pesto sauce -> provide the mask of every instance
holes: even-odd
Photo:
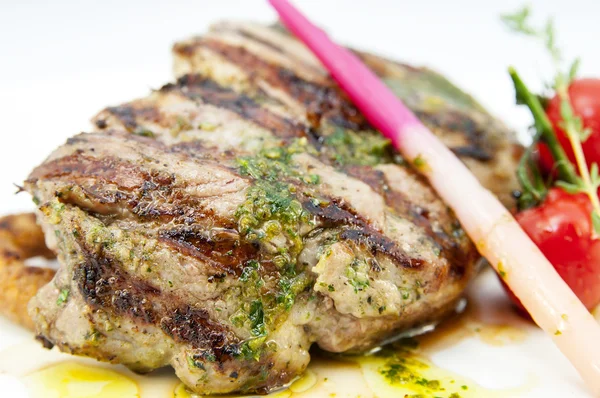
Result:
[[[336,127],[322,126],[322,145],[319,150],[308,143],[306,138],[295,139],[289,145],[264,148],[255,154],[236,159],[240,174],[254,179],[246,194],[246,199],[235,211],[240,236],[246,242],[268,246],[270,250],[263,250],[261,261],[251,260],[245,264],[239,279],[242,283],[243,304],[230,319],[234,326],[249,328],[251,336],[240,345],[238,355],[246,359],[258,360],[266,346],[269,331],[274,330],[294,304],[297,295],[313,283],[311,278],[298,269],[297,258],[303,247],[303,242],[300,233],[302,227],[313,222],[310,215],[304,208],[297,195],[296,187],[306,187],[305,195],[320,207],[328,202],[311,195],[311,186],[318,186],[320,179],[318,175],[304,172],[293,164],[292,158],[295,154],[308,153],[318,158],[325,159],[335,166],[340,167],[351,165],[374,165],[393,162],[403,163],[402,157],[394,153],[390,142],[375,131],[354,131]],[[279,273],[276,285],[263,279],[262,263],[274,264]],[[368,287],[369,281],[356,275],[351,279],[356,293]],[[356,274],[355,269],[348,269],[350,273]]]
[[[346,272],[346,276],[348,279],[348,283],[354,288],[354,293],[358,294],[358,292],[364,290],[370,286],[368,276],[366,272],[367,266],[364,260],[354,259],[352,263],[347,267]]]
[[[295,257],[301,250],[302,242],[298,233],[300,226],[309,222],[309,216],[296,196],[293,180],[310,181],[318,182],[317,176],[305,175],[290,165],[292,154],[306,151],[306,141],[299,141],[288,147],[278,147],[263,149],[257,155],[244,157],[238,159],[240,174],[252,177],[255,181],[248,190],[246,197],[246,201],[239,206],[235,214],[238,221],[238,230],[245,240],[255,243],[271,241],[278,236],[286,237],[286,245],[278,248],[280,252],[272,259],[279,268],[286,268],[295,265]]]
[[[61,306],[67,302],[70,294],[70,292],[69,288],[64,288],[66,289],[61,289],[57,298],[56,304],[58,305],[56,306]]]
[[[327,156],[334,164],[339,166],[352,165],[368,165],[373,166],[379,164],[397,162],[398,157],[394,152],[390,141],[374,130],[357,132],[352,130],[335,127],[333,132],[325,136],[323,142],[325,146],[323,150]]]
[[[396,343],[396,349],[389,350],[385,349],[376,355],[371,361],[381,364],[376,367],[381,376],[390,387],[396,387],[402,390],[409,390],[415,393],[404,395],[405,397],[416,398],[462,398],[462,395],[455,390],[467,391],[470,388],[464,384],[457,386],[454,379],[450,380],[448,376],[442,372],[438,375],[436,370],[432,369],[431,365],[417,356],[415,351],[418,347],[418,341],[411,339],[406,339]]]
[[[297,139],[290,146],[265,148],[255,155],[237,158],[240,174],[251,177],[255,180],[246,193],[246,199],[238,208],[235,214],[240,235],[245,241],[261,245],[272,244],[277,250],[264,251],[262,261],[275,265],[279,274],[276,285],[266,287],[267,283],[262,276],[261,261],[251,260],[245,264],[239,279],[242,283],[242,296],[245,302],[231,319],[232,323],[237,327],[247,326],[250,330],[251,337],[240,345],[238,355],[249,360],[258,360],[263,352],[269,331],[274,329],[282,317],[293,306],[296,296],[310,284],[310,278],[299,272],[297,268],[296,259],[302,248],[302,241],[299,231],[302,226],[311,222],[309,213],[305,210],[295,194],[295,183],[314,185],[319,184],[319,178],[315,175],[302,173],[291,164],[291,157],[297,153],[315,151],[306,144],[306,139]]]

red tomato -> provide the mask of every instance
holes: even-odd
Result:
[[[580,79],[572,82],[569,88],[569,94],[573,108],[575,114],[582,118],[583,126],[591,129],[592,133],[583,144],[583,150],[589,167],[592,163],[598,163],[600,166],[600,79]],[[560,109],[560,99],[556,96],[550,100],[546,110],[548,116],[553,125],[559,141],[566,152],[570,160],[574,163],[575,161],[572,149],[569,141],[564,132],[559,126],[562,120]],[[545,144],[539,143],[540,164],[547,173],[552,170],[554,162],[550,152]]]
[[[526,210],[516,215],[517,220],[523,229],[540,249],[552,264],[563,279],[571,288],[587,308],[591,310],[600,304],[600,240],[592,237],[593,227],[591,221],[591,215],[592,207],[587,197],[583,194],[571,195],[558,188],[552,188],[541,206]],[[521,304],[516,299],[516,303],[522,308]]]

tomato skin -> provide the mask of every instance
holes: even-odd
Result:
[[[594,309],[600,302],[600,239],[592,237],[593,228],[591,220],[592,205],[584,194],[571,195],[558,188],[552,188],[540,206],[526,210],[516,215],[516,219],[524,230],[552,264],[563,279],[571,288],[589,310]],[[515,304],[522,306],[516,299]]]
[[[592,133],[582,145],[585,157],[589,168],[593,162],[600,164],[600,79],[580,79],[573,81],[569,87],[569,94],[573,109],[575,114],[582,118],[583,126],[591,129]],[[575,160],[571,145],[563,129],[559,127],[561,123],[562,119],[560,111],[560,99],[556,94],[549,102],[546,109],[546,112],[553,126],[559,141],[571,162],[575,163]],[[538,145],[540,165],[545,172],[552,171],[554,160],[548,148],[545,144],[541,143]]]

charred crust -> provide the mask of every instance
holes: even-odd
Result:
[[[111,205],[106,211],[117,212],[117,205],[121,204],[142,220],[168,222],[176,219],[180,222],[192,222],[211,217],[215,218],[210,209],[205,209],[194,199],[175,186],[175,175],[154,170],[147,170],[114,157],[94,158],[78,153],[48,162],[35,169],[27,182],[34,183],[39,179],[67,179],[70,184],[56,194],[61,202],[75,205],[93,212]],[[221,225],[228,226],[232,223],[226,220],[214,220],[222,221]],[[76,185],[81,189],[82,194],[71,189]],[[157,196],[164,200],[157,201]],[[108,183],[113,187],[107,187]],[[93,178],[94,182],[89,181]]]
[[[454,259],[460,257],[463,250],[458,241],[453,238],[448,234],[439,228],[434,228],[432,222],[429,218],[429,212],[425,209],[409,201],[403,193],[393,190],[386,190],[384,198],[387,205],[394,209],[397,214],[409,220],[417,226],[422,228],[429,238],[431,238],[442,250],[441,254],[448,259]]]
[[[350,165],[345,167],[344,167],[343,171],[348,175],[358,179],[370,186],[372,190],[376,192],[381,196],[385,196],[385,192],[387,189],[385,174],[381,171],[377,170],[370,166],[356,165]]]
[[[72,179],[93,177],[103,182],[115,184],[124,189],[130,190],[142,185],[149,176],[142,172],[138,167],[116,158],[107,157],[101,158],[95,158],[87,156],[77,152],[77,153],[47,162],[36,168],[31,174],[27,182],[34,183],[39,179],[50,179],[64,177],[68,177]]]
[[[207,279],[208,282],[211,283],[223,281],[226,278],[227,274],[225,273],[217,273],[219,274],[210,275]]]
[[[102,129],[108,128],[107,127],[108,125],[105,119],[98,119],[94,121],[94,125],[95,124],[97,128]]]
[[[196,308],[182,302],[180,297],[162,291],[148,282],[128,274],[122,269],[122,265],[104,252],[98,253],[85,246],[85,242],[80,242],[84,261],[75,268],[74,280],[85,302],[94,308],[98,308],[118,316],[126,316],[140,323],[157,325],[176,342],[190,344],[194,349],[209,350],[218,361],[230,359],[235,352],[239,341],[234,334],[221,324],[211,319],[208,311],[202,308]]]
[[[203,350],[209,350],[214,356],[218,362],[231,359],[236,350],[236,344],[240,342],[235,335],[231,332],[222,327],[222,325],[211,320],[207,311],[203,309],[199,309],[188,306],[174,309],[171,314],[166,314],[160,321],[160,328],[175,341],[180,342],[188,343],[195,348]]]
[[[218,234],[213,234],[210,237],[206,232],[198,230],[198,228],[184,226],[173,229],[161,231],[159,235],[159,240],[177,249],[182,251],[187,255],[197,258],[209,264],[214,267],[232,275],[239,275],[243,268],[243,264],[250,260],[258,258],[259,250],[258,245],[242,242],[239,237],[237,231],[230,229],[224,229]]]
[[[346,209],[334,200],[325,206],[320,206],[315,204],[311,201],[307,201],[303,203],[304,208],[312,214],[320,218],[327,227],[348,226],[353,227],[345,229],[341,232],[339,237],[344,240],[348,240],[367,247],[373,255],[380,254],[388,256],[398,264],[407,268],[420,268],[425,264],[423,260],[411,258],[392,240],[380,232],[375,230],[366,221],[356,214],[350,209]]]
[[[462,146],[460,147],[455,147],[450,149],[458,156],[461,157],[468,157],[476,160],[485,162],[493,160],[493,156],[489,153],[481,148],[476,146]]]
[[[250,121],[270,131],[275,135],[281,138],[306,137],[312,140],[315,132],[301,123],[284,118],[273,113],[265,109],[259,104],[248,96],[236,92],[229,88],[222,87],[214,81],[201,76],[193,75],[185,75],[179,78],[176,84],[167,84],[161,88],[161,92],[176,92],[181,95],[193,100],[200,100],[211,105],[223,108],[235,113],[245,120]]]
[[[493,153],[497,150],[496,143],[474,120],[464,113],[456,110],[446,110],[442,112],[434,112],[415,111],[416,116],[431,129],[442,129],[460,134],[464,136],[469,145],[459,146],[450,148],[459,156],[472,158],[479,161],[485,162],[493,160]]]
[[[114,312],[121,315],[127,315],[148,324],[156,323],[158,317],[152,303],[161,293],[159,289],[144,281],[127,275],[114,260],[110,259],[106,254],[98,255],[88,250],[82,250],[84,257],[84,262],[75,268],[74,279],[84,299],[88,304],[105,309],[110,309]]]
[[[321,219],[327,226],[332,227],[343,225],[367,226],[367,223],[363,220],[354,212],[351,209],[342,207],[334,198],[328,204],[323,206],[315,203],[311,200],[307,200],[303,202],[303,207],[311,214]]]
[[[244,37],[262,45],[271,49],[279,53],[283,53],[284,52],[282,48],[278,46],[273,43],[263,39],[260,37],[254,34],[243,29],[238,28],[234,30],[237,31],[235,32]]]
[[[252,71],[249,78],[258,78],[263,79],[273,86],[285,91],[298,101],[307,107],[307,119],[318,129],[322,118],[344,127],[355,129],[369,129],[369,124],[351,102],[332,81],[327,85],[320,84],[303,79],[291,70],[268,62],[250,52],[242,47],[231,45],[211,39],[203,39],[196,42],[195,46],[202,46],[214,51],[235,64],[239,65],[242,69]]]
[[[340,238],[344,240],[349,240],[366,246],[374,256],[379,253],[389,256],[392,259],[398,264],[406,268],[419,269],[426,263],[422,260],[409,257],[405,252],[398,248],[396,244],[384,235],[371,233],[370,234],[363,230],[357,229],[346,229],[340,233]]]
[[[66,145],[70,145],[72,146],[81,143],[87,142],[87,138],[85,135],[85,133],[84,133],[68,138],[66,142]]]
[[[47,339],[45,336],[41,335],[37,335],[36,334],[35,339],[41,343],[43,347],[50,350],[51,349],[54,347],[54,343]]]
[[[153,121],[158,121],[161,117],[157,108],[153,107],[136,107],[130,104],[126,104],[116,107],[108,107],[105,111],[117,118],[129,132],[135,132],[139,125],[138,126],[137,118]],[[103,124],[106,124],[105,120]],[[97,126],[101,128],[103,127]]]
[[[183,57],[191,57],[194,53],[197,47],[194,43],[190,44],[186,43],[177,43],[173,46],[172,50],[174,53]]]

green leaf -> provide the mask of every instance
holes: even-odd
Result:
[[[591,128],[581,128],[583,129],[578,129],[581,142],[585,142],[590,136],[593,131]],[[578,121],[581,122],[581,118],[577,118]]]
[[[597,234],[600,234],[600,216],[597,211],[593,211],[592,214],[592,222],[594,229]]]
[[[582,184],[574,184],[559,180],[560,181],[556,181],[556,185],[566,191],[567,193],[572,194],[576,194],[584,191],[585,189],[580,185]]]
[[[593,180],[598,177],[598,164],[593,162],[590,168],[590,173],[592,180]]]
[[[512,14],[507,14],[501,15],[501,19],[508,28],[513,31],[519,33],[532,36],[538,35],[538,32],[534,28],[529,25],[529,17],[531,12],[530,7],[526,6]]]
[[[597,163],[593,163],[590,168],[590,178],[594,189],[597,190],[598,187],[600,187],[600,178],[598,165]]]
[[[581,61],[581,59],[580,58],[576,58],[571,65],[569,71],[569,83],[573,81],[577,76],[579,69]]]
[[[559,49],[556,45],[554,24],[553,20],[549,19],[546,24],[544,31],[544,41],[547,49],[551,55],[554,61],[558,63],[561,59],[561,54]]]
[[[573,123],[574,116],[573,113],[571,105],[568,99],[561,99],[560,108],[560,112],[562,120],[565,125],[568,123]]]

